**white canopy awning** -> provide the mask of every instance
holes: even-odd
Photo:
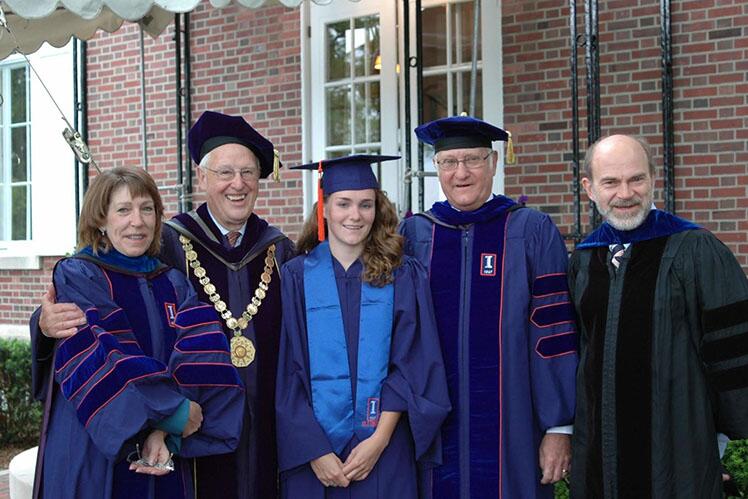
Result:
[[[191,12],[202,0],[1,0],[0,4],[5,12],[8,25],[17,39],[22,52],[28,54],[35,52],[45,41],[56,47],[60,47],[66,44],[73,35],[87,41],[100,29],[109,32],[116,31],[124,21],[139,22],[150,36],[157,36],[172,22],[174,14]],[[249,8],[256,8],[268,4],[280,4],[290,7],[297,7],[304,0],[233,0],[239,5]],[[15,50],[17,44],[8,33],[3,30],[0,34],[0,59],[5,58]],[[222,8],[231,4],[232,0],[209,0],[211,5],[216,8]]]

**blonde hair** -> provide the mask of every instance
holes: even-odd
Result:
[[[154,230],[154,238],[146,252],[149,256],[157,256],[160,250],[162,219],[164,210],[162,201],[157,187],[151,176],[141,168],[135,167],[116,167],[100,173],[95,177],[85,195],[78,225],[78,250],[88,246],[92,247],[94,254],[98,254],[100,250],[105,253],[111,249],[112,245],[107,235],[101,233],[100,228],[105,225],[113,192],[121,186],[127,186],[132,197],[150,197],[154,204],[156,219]]]
[[[394,281],[394,270],[402,263],[403,249],[403,238],[397,232],[398,217],[394,206],[381,189],[375,189],[375,217],[370,231],[365,241],[362,256],[364,267],[363,281],[379,287]],[[317,235],[317,213],[315,204],[303,227],[297,243],[297,248],[300,253],[307,253],[314,249],[319,243]],[[325,233],[327,236],[327,225],[325,221]],[[323,201],[327,202],[328,196]]]

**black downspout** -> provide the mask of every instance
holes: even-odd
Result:
[[[411,104],[410,63],[410,27],[409,0],[403,0],[403,38],[404,52],[403,56],[404,64],[404,102],[405,114],[404,112],[405,138],[404,156],[405,162],[405,212],[412,212],[412,153],[411,149],[412,143],[412,126],[410,108]]]
[[[89,145],[88,120],[88,103],[87,80],[87,41],[80,41],[81,49],[81,99],[80,103],[81,109],[81,119],[79,131],[85,143]],[[89,167],[87,163],[83,165],[82,185],[83,195],[87,192],[89,181]]]
[[[72,46],[73,54],[73,93],[74,99],[73,128],[77,131],[80,123],[79,115],[80,111],[79,92],[79,73],[78,50],[79,40],[74,37]],[[76,227],[78,226],[80,210],[80,163],[74,154],[74,177],[75,215]]]
[[[670,0],[660,0],[661,35],[662,93],[663,146],[665,211],[675,214],[674,135],[673,100],[673,81],[672,58]]]
[[[183,133],[182,100],[181,35],[180,15],[178,12],[174,17],[175,66],[176,94],[176,121],[177,143],[177,179],[179,206],[179,212],[185,212],[185,201],[183,179],[184,175],[183,158]]]
[[[422,58],[423,54],[422,33],[422,15],[421,0],[415,0],[416,40],[416,59],[417,89],[417,117],[418,125],[423,124],[423,69]],[[423,172],[424,172],[424,144],[419,140],[418,147],[418,208],[419,212],[424,212],[424,189],[425,189]]]
[[[572,193],[573,191],[574,226],[573,233],[566,236],[567,239],[573,239],[576,245],[581,239],[581,234],[582,230],[581,219],[580,165],[579,142],[579,124],[578,99],[579,95],[578,82],[578,66],[577,53],[578,41],[576,0],[569,0],[570,52],[571,80],[572,136],[572,168],[573,178]]]
[[[185,129],[189,129],[192,125],[191,110],[191,61],[190,40],[189,13],[184,13],[184,61],[185,67],[184,72],[185,84],[183,90],[185,101],[185,107],[184,112],[185,116],[184,123]],[[191,158],[187,154],[185,171],[186,173],[186,182],[184,190],[185,206],[186,211],[192,210],[192,202],[193,182]]]
[[[585,0],[585,49],[585,59],[587,74],[587,117],[588,147],[598,140],[601,136],[600,123],[600,100],[598,28],[598,0]],[[594,204],[590,201],[590,225],[595,228],[600,222],[599,214]]]

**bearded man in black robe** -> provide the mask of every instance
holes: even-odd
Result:
[[[574,433],[571,490],[574,498],[722,498],[718,433],[737,440],[748,437],[748,280],[734,256],[714,235],[692,223],[653,207],[654,168],[648,146],[640,139],[619,134],[603,138],[590,148],[585,161],[586,175],[581,184],[604,218],[604,223],[575,249],[569,268],[570,289],[580,325],[580,362],[577,378],[577,410]]]

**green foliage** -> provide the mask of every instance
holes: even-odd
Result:
[[[741,495],[736,497],[744,497],[748,496],[748,440],[738,440],[729,442],[727,449],[723,458],[723,462],[725,467],[740,491]]]
[[[570,494],[567,482],[565,480],[561,480],[554,485],[554,495],[555,499],[569,499]]]
[[[31,356],[30,345],[27,341],[0,339],[0,446],[12,445],[31,445],[38,442],[42,408],[40,403],[33,399],[31,387]]]

